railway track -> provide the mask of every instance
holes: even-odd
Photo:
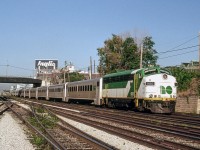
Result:
[[[158,114],[144,113],[132,111],[128,111],[113,109],[105,108],[101,108],[88,105],[86,107],[86,105],[68,104],[63,102],[59,103],[54,103],[51,101],[42,101],[42,103],[47,104],[51,104],[52,106],[52,102],[55,106],[63,107],[71,109],[76,109],[82,111],[86,111],[91,110],[95,111],[96,108],[96,111],[102,112],[102,110],[105,112],[114,112],[130,116],[136,116],[147,119],[151,119],[151,120],[155,119],[159,120],[163,122],[170,122],[170,124],[174,124],[172,123],[178,124],[182,124],[182,125],[186,124],[186,126],[190,126],[194,125],[195,126],[199,126],[200,119],[200,115],[196,115],[182,114],[177,113],[177,114],[166,115],[164,114]],[[32,101],[36,101],[34,100],[29,100]]]
[[[69,105],[67,106],[65,105],[61,107],[64,107],[70,109],[76,109],[82,112],[80,113],[72,113],[68,111],[60,110],[53,108],[55,109],[50,109],[60,115],[64,115],[64,117],[70,118],[70,119],[78,121],[111,133],[127,139],[134,142],[143,143],[147,143],[147,146],[153,147],[157,147],[159,149],[200,149],[199,142],[199,130],[195,135],[195,130],[193,135],[188,132],[186,132],[180,131],[180,126],[179,131],[175,129],[176,125],[175,127],[171,126],[167,128],[162,126],[166,126],[168,124],[162,124],[157,121],[157,123],[161,124],[162,125],[155,125],[155,121],[149,120],[145,123],[145,119],[141,120],[140,119],[142,116],[141,112],[137,117],[138,113],[122,111],[118,111],[110,109],[104,109],[106,110],[102,109],[101,108],[99,112],[99,108],[89,107],[73,105]],[[144,133],[139,133],[135,131],[131,131],[136,127],[145,130],[151,130],[151,132],[156,132],[168,134],[168,136],[173,136],[168,140],[164,139],[160,137],[159,138],[154,136],[154,137],[147,135]],[[111,124],[120,124],[121,127],[117,127]],[[133,114],[135,114],[136,118],[132,118]],[[174,137],[177,141],[175,142],[171,142],[175,140],[173,139]],[[183,136],[188,139],[186,141],[183,137]],[[123,129],[123,127],[129,128],[127,129]],[[169,129],[173,127],[173,131]],[[147,117],[144,114],[143,118]],[[94,118],[92,119],[87,119],[89,118]],[[198,128],[194,128],[196,129],[198,130]],[[154,118],[155,120],[155,115]],[[102,120],[100,121],[97,120]],[[142,122],[143,124],[140,123]]]
[[[0,115],[1,115],[10,108],[6,106],[5,102],[4,102],[0,104]]]
[[[46,128],[39,120],[39,117],[37,117],[36,113],[34,113],[35,119],[36,117],[38,122],[39,122],[40,126],[42,126],[46,133],[48,133],[49,136],[54,137],[54,140],[61,145],[61,149],[93,149],[110,150],[115,149],[115,148],[99,140],[84,133],[80,130],[75,128],[69,124],[59,119],[58,119],[59,121],[54,128],[46,129]],[[56,116],[55,114],[45,107],[42,108],[46,110],[45,114],[47,113],[51,115],[52,116]],[[46,118],[49,119],[48,115]],[[33,110],[33,108],[31,109]]]
[[[101,121],[97,120],[100,119],[98,115],[95,117],[99,119],[88,119],[89,115],[83,117],[77,114],[77,115],[65,112],[57,110],[55,108],[51,110],[55,112],[55,113],[79,122],[86,124],[99,129],[121,137],[131,141],[133,142],[137,142],[141,144],[145,144],[147,146],[154,147],[152,148],[165,149],[199,149],[192,146],[186,145],[184,144],[171,141],[165,140],[161,138],[160,139],[155,137],[153,137],[143,133],[139,133],[138,131],[134,131],[132,127],[132,130],[131,127],[125,124],[127,123],[124,122],[119,122],[122,123],[120,126],[118,119],[116,122],[116,119],[111,119],[111,120],[106,117],[103,119],[107,121]]]
[[[74,128],[68,124],[64,122],[59,120],[55,125],[54,127],[48,128],[46,124],[42,124],[42,122],[51,122],[51,118],[48,114],[52,114],[52,111],[51,113],[47,112],[39,114],[41,113],[36,112],[34,107],[30,105],[32,112],[28,111],[27,109],[23,108],[20,106],[15,104],[12,108],[6,105],[16,116],[20,118],[20,120],[30,127],[31,129],[42,137],[50,144],[52,148],[50,149],[57,149],[61,150],[70,149],[90,149],[90,150],[94,149],[98,149],[102,150],[107,149],[105,150],[117,149],[95,138],[83,133],[83,132],[79,130]],[[33,125],[31,124],[28,118],[29,115],[30,117],[30,113],[32,114],[37,121],[38,122]],[[42,117],[46,116],[45,117],[45,118]],[[42,120],[40,119],[43,118]]]

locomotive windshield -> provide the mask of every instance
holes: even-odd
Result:
[[[159,73],[158,72],[158,70],[156,69],[152,69],[150,70],[145,70],[144,73],[146,75],[150,75]]]
[[[160,69],[156,68],[154,69],[149,69],[151,70],[147,69],[149,70],[144,70],[144,74],[146,75],[150,75],[162,73],[163,75],[163,73],[166,74],[170,74],[168,75],[172,74],[168,71],[164,69]]]

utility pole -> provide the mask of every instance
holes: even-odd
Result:
[[[140,53],[140,70],[142,68],[142,64],[143,54],[143,44],[141,44]]]
[[[200,31],[199,33],[199,72],[200,70]]]
[[[65,76],[66,71],[67,61],[65,61],[64,64],[64,69],[63,67],[64,73],[64,84],[66,81],[66,74]]]
[[[95,59],[94,62],[94,75],[96,73],[95,68],[96,67],[95,64]]]
[[[92,57],[90,55],[90,74],[89,72],[90,76],[90,80],[92,77]]]

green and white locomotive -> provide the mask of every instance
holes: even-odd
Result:
[[[140,111],[148,110],[154,113],[174,113],[177,94],[176,96],[177,90],[177,83],[175,77],[172,76],[170,72],[159,67],[153,67],[151,68],[145,68],[141,69],[124,71],[116,73],[105,75],[103,78],[103,84],[102,97],[103,103],[111,107],[127,107],[134,108]]]

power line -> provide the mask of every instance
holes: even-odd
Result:
[[[169,50],[169,52],[174,51],[176,51],[176,47],[177,48],[195,39],[199,37],[200,35],[196,36],[186,41],[181,44],[170,49],[166,51],[162,52],[159,53],[167,53]],[[196,46],[197,46],[197,45],[196,44]],[[195,47],[195,46],[194,45],[194,47]],[[188,48],[189,48],[189,47],[188,46]],[[186,48],[185,47],[185,49],[186,49]]]
[[[187,49],[196,47],[200,46],[200,45],[193,45],[195,46],[191,46],[178,49],[170,50],[158,53],[156,54],[160,55],[171,52],[184,50]]]
[[[174,55],[172,55],[165,57],[160,58],[158,59],[163,59],[171,57],[173,57],[186,54],[189,53],[195,52],[199,50],[195,50],[187,52]]]
[[[171,49],[172,50],[181,46],[195,39],[199,37],[199,36],[200,35],[196,36],[190,39],[185,42],[184,42],[181,44]]]
[[[5,67],[9,67],[18,69],[31,71],[36,71],[33,69],[29,69],[15,66],[9,65],[0,65],[1,66]]]

